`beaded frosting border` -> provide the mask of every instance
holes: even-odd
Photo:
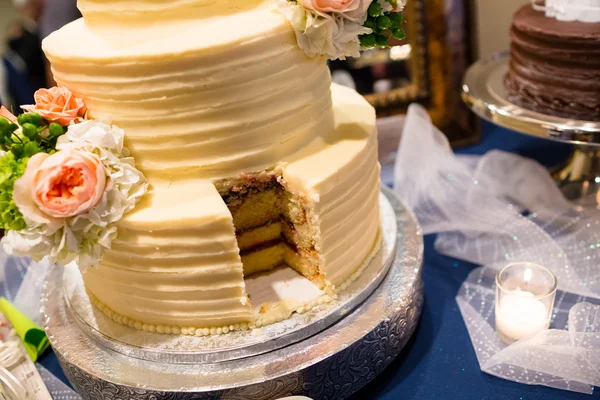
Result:
[[[159,325],[144,323],[121,315],[114,311],[103,303],[92,293],[85,289],[91,303],[110,319],[119,324],[147,332],[165,334],[176,335],[199,336],[197,337],[225,334],[236,331],[245,331],[280,322],[288,318],[294,313],[303,314],[318,306],[329,303],[337,298],[337,294],[350,286],[364,271],[371,262],[382,247],[383,238],[380,227],[377,234],[375,242],[370,252],[360,266],[351,275],[348,279],[337,288],[330,286],[325,289],[333,288],[335,292],[331,294],[326,293],[308,302],[301,303],[293,309],[289,314],[283,313],[272,315],[262,318],[259,315],[254,322],[244,322],[218,327],[185,327],[165,325],[159,324]]]

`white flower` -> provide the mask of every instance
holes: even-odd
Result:
[[[345,18],[343,14],[332,13],[324,15],[318,14],[300,5],[284,0],[280,0],[280,11],[290,22],[295,32],[298,45],[308,56],[312,57],[323,55],[330,59],[344,59],[349,56],[356,57],[360,56],[360,48],[359,35],[371,33],[370,29],[363,26],[364,20],[359,16],[358,22]],[[366,10],[363,16],[366,20]]]
[[[99,159],[106,174],[106,182],[102,195],[92,208],[84,209],[83,213],[62,218],[45,215],[43,210],[22,210],[28,228],[21,231],[8,231],[2,242],[6,251],[10,254],[19,255],[30,255],[37,260],[49,255],[51,261],[65,264],[75,261],[81,269],[97,265],[100,261],[105,250],[110,249],[112,241],[117,237],[117,223],[125,213],[131,211],[148,189],[148,184],[142,173],[136,169],[127,149],[123,147],[124,132],[117,127],[98,121],[89,120],[78,124],[70,125],[67,132],[58,139],[57,148],[59,152],[78,152],[93,155],[93,159]],[[24,207],[34,207],[33,202],[25,201]]]
[[[393,5],[389,2],[385,0],[377,0],[377,3],[380,5],[383,12],[389,12],[393,10],[394,9]]]

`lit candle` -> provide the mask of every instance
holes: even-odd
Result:
[[[495,310],[496,330],[498,335],[505,343],[510,344],[521,339],[528,338],[549,327],[557,286],[556,278],[553,273],[541,265],[525,262],[517,262],[508,265],[500,271],[496,277],[496,297]]]
[[[533,293],[518,288],[505,294],[496,305],[496,328],[499,335],[505,342],[510,343],[525,338],[531,337],[543,330],[548,329],[550,322],[550,314],[542,301],[538,300]]]

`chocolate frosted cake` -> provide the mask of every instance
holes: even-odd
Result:
[[[600,121],[600,23],[589,23],[576,21],[568,22],[560,21],[545,16],[544,12],[536,11],[528,4],[518,10],[514,16],[510,34],[511,39],[509,72],[504,80],[509,100],[524,107],[541,113],[580,120]]]

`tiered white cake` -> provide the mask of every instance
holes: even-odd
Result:
[[[374,109],[353,90],[332,85],[325,59],[308,57],[297,46],[293,30],[270,2],[233,0],[79,0],[79,6],[85,16],[51,35],[42,43],[58,83],[85,99],[89,118],[109,120],[125,130],[126,144],[153,187],[140,204],[119,223],[119,235],[100,266],[83,274],[87,290],[99,307],[116,321],[140,329],[160,332],[203,335],[263,325],[284,318],[303,305],[289,300],[275,314],[253,309],[245,291],[244,272],[264,272],[278,265],[288,265],[307,277],[332,297],[360,271],[379,244],[379,170]]]

